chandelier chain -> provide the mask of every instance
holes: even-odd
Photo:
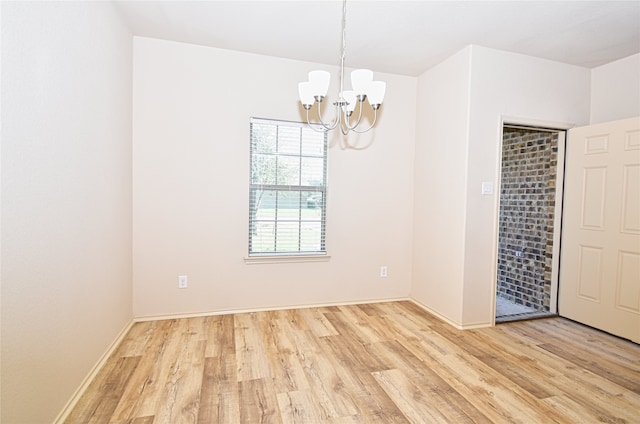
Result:
[[[340,72],[340,90],[339,95],[341,98],[344,87],[344,65],[346,54],[346,14],[347,10],[346,5],[346,0],[343,0],[342,21],[342,35],[341,55]]]

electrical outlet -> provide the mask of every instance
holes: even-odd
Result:
[[[182,275],[178,276],[178,287],[179,289],[183,289],[188,287],[188,276],[186,275]]]
[[[382,278],[386,278],[388,275],[388,270],[387,266],[381,266],[380,269],[380,277]]]

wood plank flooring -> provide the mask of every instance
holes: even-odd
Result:
[[[67,423],[169,424],[186,423],[588,423],[640,423],[640,346],[561,318],[503,324],[493,328],[459,331],[407,301],[386,303],[265,312],[136,323],[67,418]]]

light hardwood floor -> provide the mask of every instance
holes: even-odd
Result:
[[[387,303],[250,313],[137,323],[79,401],[66,423],[372,423],[511,423],[640,423],[640,346],[561,318],[503,324],[493,328],[459,331],[408,302]]]

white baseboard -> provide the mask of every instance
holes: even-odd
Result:
[[[494,325],[493,323],[489,322],[479,322],[481,323],[477,323],[463,324],[461,327],[462,330],[469,330],[481,328],[493,327]]]
[[[283,310],[300,309],[326,307],[364,304],[379,303],[383,303],[399,301],[407,301],[412,299],[405,297],[403,298],[373,299],[343,302],[334,302],[313,304],[291,305],[255,308],[241,309],[233,309],[213,311],[206,311],[194,313],[182,314],[173,314],[149,316],[144,316],[134,317],[134,322],[140,322],[160,320],[202,317],[209,316],[234,314]]]
[[[409,301],[454,327],[461,330],[490,327],[495,324],[488,322],[465,324],[460,324],[454,321],[414,299],[409,297],[403,297],[401,298],[372,299],[342,302],[335,302],[312,304],[290,305],[240,309],[232,309],[181,314],[172,314],[134,317],[134,322],[141,322],[172,319],[193,318],[210,316],[270,311],[313,308],[351,305],[392,302],[401,301]]]
[[[448,324],[460,330],[467,330],[479,328],[492,327],[493,323],[489,322],[466,324],[461,324],[456,322],[412,298],[409,298],[410,301],[422,309],[444,321]]]
[[[435,316],[450,325],[458,329],[462,329],[461,325],[447,317],[432,309],[418,301],[412,298],[408,299],[416,305],[430,314]]]
[[[118,347],[133,325],[135,321],[131,319],[119,333],[116,338],[111,344],[106,351],[90,371],[81,384],[54,421],[54,424],[63,424],[77,403],[88,387],[105,364],[107,360]]]

